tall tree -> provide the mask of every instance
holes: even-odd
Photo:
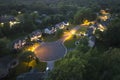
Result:
[[[92,10],[91,8],[81,7],[83,8],[80,8],[77,12],[74,17],[74,23],[76,24],[80,24],[85,20],[87,20],[85,19],[92,21],[90,20],[95,20],[96,16],[96,15]]]
[[[118,17],[117,19],[115,19],[112,21],[111,22],[106,31],[102,33],[97,34],[99,35],[99,39],[103,41],[106,45],[113,47],[120,47],[120,36],[119,38],[120,26],[119,28],[120,22],[119,24],[120,20]]]

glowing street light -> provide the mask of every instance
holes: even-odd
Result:
[[[74,36],[77,30],[73,29],[69,32],[64,32],[63,38],[63,42],[64,41],[71,39],[73,36],[73,34]]]
[[[11,21],[9,22],[10,26],[11,27],[15,24]]]
[[[50,70],[49,69],[49,67],[46,67],[46,71]]]
[[[37,43],[33,45],[28,47],[26,50],[29,51],[34,52],[35,50],[39,45],[39,43],[38,45]]]
[[[74,35],[76,32],[76,30],[71,30],[70,33]]]
[[[11,21],[9,22],[10,26],[11,27],[15,25],[15,24],[19,24],[21,22],[13,21],[15,22]]]
[[[4,23],[1,23],[2,28],[4,25]]]
[[[80,25],[85,26],[89,26],[90,24],[94,24],[94,21],[84,20],[84,22]]]
[[[20,10],[18,13],[19,14],[21,14]]]

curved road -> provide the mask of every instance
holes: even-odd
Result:
[[[80,26],[76,26],[76,27],[70,30],[70,32],[66,33],[68,34],[62,37],[62,38],[57,41],[53,42],[47,42],[43,43],[38,47],[36,48],[34,52],[35,52],[35,55],[40,59],[38,60],[45,61],[51,61],[59,59],[63,57],[64,57],[64,56],[67,51],[66,47],[63,45],[65,44],[63,44],[67,37],[71,36],[72,35],[72,31],[76,31],[75,32],[80,28]]]

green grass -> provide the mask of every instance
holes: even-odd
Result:
[[[40,63],[36,65],[36,68],[40,71],[42,72],[46,70],[47,63],[45,62],[38,62]]]
[[[70,48],[75,48],[76,46],[75,47],[75,42],[81,38],[79,37],[75,37],[77,38],[72,37],[71,39],[65,41],[64,44],[68,50]]]
[[[47,37],[43,37],[44,41],[47,42],[51,42],[59,40],[63,35],[63,32],[66,30],[58,30],[55,34],[51,35],[53,34],[49,35],[45,36]]]
[[[54,36],[56,35],[48,35],[48,36],[43,38],[43,41],[46,42],[52,42],[57,40],[60,39]]]
[[[80,25],[80,29],[77,31],[81,31],[86,32],[87,31],[87,27],[81,26]]]
[[[77,38],[72,37],[72,38],[66,41],[65,41],[64,45],[69,49],[70,48],[75,48],[76,46],[75,47],[75,42],[79,40],[80,38],[80,36],[75,37]],[[87,28],[88,27],[83,27],[81,26],[79,30],[77,30],[76,34],[79,34],[81,32],[86,32]],[[74,26],[75,26],[75,25],[74,24]]]
[[[71,29],[75,27],[77,25],[71,24],[68,26],[66,27],[70,29]]]

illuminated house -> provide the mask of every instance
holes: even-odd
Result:
[[[45,78],[45,72],[39,72],[36,70],[32,71],[29,72],[25,73],[24,73],[18,76],[16,80],[44,80]]]
[[[80,25],[84,26],[89,26],[90,24],[94,24],[94,21],[85,20],[84,19],[83,24]]]
[[[55,28],[59,29],[63,29],[70,24],[68,23],[70,22],[65,21],[63,22],[61,22],[55,25]]]
[[[93,35],[95,33],[96,27],[92,25],[93,26],[89,26],[86,33],[88,37]]]
[[[100,13],[100,14],[102,14],[97,17],[102,21],[108,21],[106,20],[110,19],[111,16],[110,13],[106,12],[105,10],[101,10]]]
[[[70,24],[68,21],[64,21],[63,23],[65,26],[69,26]]]
[[[12,28],[12,26],[16,25],[14,24],[18,24],[21,23],[15,20],[17,19],[13,16],[12,16],[4,15],[6,16],[1,16],[0,18],[0,22],[3,27],[4,23],[9,23],[10,24],[10,28]]]
[[[12,21],[16,21],[15,17],[13,16],[3,15],[5,16],[1,16],[0,18],[0,22],[3,23],[4,23]]]
[[[61,22],[61,23],[56,24],[55,27],[59,29],[63,29],[65,27],[64,23]]]
[[[20,49],[24,47],[27,43],[27,41],[25,41],[29,38],[25,37],[24,38],[15,40],[13,43],[13,48],[16,49]],[[30,39],[32,41],[36,41],[40,38],[42,37],[42,32],[39,30],[35,30],[37,31],[33,31],[30,35],[29,33]]]
[[[20,39],[16,40],[13,44],[13,48],[16,49],[20,49],[25,46],[26,42],[26,41],[22,39]]]
[[[48,27],[44,29],[44,33],[49,34],[54,34],[56,32],[56,28],[52,27]]]
[[[42,34],[40,30],[35,30],[37,31],[33,31],[30,35],[29,34],[31,41],[36,41],[43,36],[42,35]]]
[[[94,36],[90,36],[88,42],[88,46],[90,47],[94,47],[95,43],[95,37]]]

